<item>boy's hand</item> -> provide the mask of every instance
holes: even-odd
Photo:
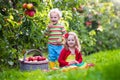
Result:
[[[61,40],[60,37],[57,41],[57,43],[61,43]]]
[[[53,26],[53,24],[51,22],[48,26],[48,28]]]
[[[51,22],[48,26],[47,31],[48,31],[47,34],[50,34],[48,32],[50,31],[50,27],[54,26],[53,25]]]

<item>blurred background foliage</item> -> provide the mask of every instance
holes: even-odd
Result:
[[[48,13],[52,8],[58,8],[62,11],[63,15],[61,22],[63,22],[67,31],[74,31],[78,34],[81,44],[82,48],[82,52],[84,55],[88,55],[96,52],[101,51],[107,50],[120,48],[120,41],[119,43],[120,37],[120,13],[119,0],[118,2],[110,0],[60,0],[0,0],[0,51],[0,65],[5,65],[14,66],[18,64],[18,61],[19,57],[23,55],[27,49],[39,49],[43,51],[43,53],[47,51],[47,36],[44,35],[44,32],[49,22]],[[23,4],[26,3],[31,3],[34,5],[35,15],[31,17],[25,14],[25,9],[23,9]]]

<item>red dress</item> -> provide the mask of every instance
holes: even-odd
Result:
[[[69,66],[68,62],[69,64],[69,62],[66,61],[67,58],[70,54],[71,52],[68,48],[68,50],[64,48],[63,48],[58,59],[59,65],[60,67]],[[80,64],[82,61],[82,56],[81,52],[79,52],[76,48],[75,51],[75,60],[79,62]]]

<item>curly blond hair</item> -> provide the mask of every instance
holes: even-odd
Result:
[[[50,19],[50,14],[53,12],[57,13],[60,18],[62,17],[62,12],[57,8],[53,8],[53,10],[52,8],[48,14],[48,15]]]
[[[69,37],[69,35],[73,35],[75,39],[75,44],[76,42],[75,47],[76,48],[80,51],[81,51],[81,47],[78,36],[77,35],[75,32],[69,32],[67,33]],[[67,50],[68,48],[68,46],[67,41],[68,37],[66,37],[64,40],[64,46]]]

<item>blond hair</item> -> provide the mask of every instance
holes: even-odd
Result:
[[[57,8],[53,8],[53,10],[52,8],[48,14],[49,18],[51,16],[49,15],[53,12],[57,13],[60,18],[62,17],[62,12]]]
[[[77,34],[74,32],[70,32],[69,31],[68,36],[71,35],[73,35],[75,39],[75,48],[76,48],[80,51],[81,51],[81,47]],[[64,46],[67,50],[68,49],[67,38],[69,37],[65,38],[65,41]]]

